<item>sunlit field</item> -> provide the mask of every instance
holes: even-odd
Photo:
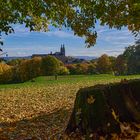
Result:
[[[131,79],[140,78],[140,75],[123,76],[103,75],[83,75],[79,76],[78,74],[74,76],[59,76],[56,81],[54,76],[46,77],[39,77],[33,80],[34,81],[29,81],[24,83],[18,84],[0,85],[0,139],[25,139],[25,138],[38,140],[41,139],[45,140],[50,139],[60,139],[64,131],[69,119],[73,106],[76,94],[77,91],[81,88],[95,85],[96,84],[103,84],[117,82],[121,81],[121,79]]]

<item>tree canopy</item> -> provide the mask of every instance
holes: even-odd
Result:
[[[81,0],[54,0],[56,1],[50,0],[12,0],[0,0],[0,36],[4,33],[7,34],[14,32],[12,24],[25,24],[26,27],[30,28],[30,31],[49,31],[49,25],[54,26],[59,28],[64,27],[68,28],[74,31],[74,34],[85,38],[85,42],[87,45],[87,47],[93,46],[96,42],[97,35],[96,28],[96,23],[98,19],[101,25],[107,25],[111,28],[121,29],[121,27],[126,26],[135,34],[138,34],[140,27],[140,1],[138,0]],[[3,40],[0,40],[1,45]]]
[[[104,74],[102,73],[111,73],[112,69],[111,61],[108,56],[109,55],[104,54],[100,57],[99,58],[97,61],[97,69],[100,73]]]
[[[140,39],[138,39],[135,43],[135,44],[130,46],[126,48],[123,54],[123,56],[126,62],[127,62],[128,72],[130,74],[139,74],[140,72]]]

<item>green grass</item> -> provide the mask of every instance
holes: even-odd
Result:
[[[48,85],[63,84],[67,84],[87,82],[91,82],[95,84],[97,83],[112,82],[120,81],[122,79],[135,79],[140,78],[140,75],[121,76],[117,76],[105,74],[100,74],[102,75],[74,75],[62,76],[58,76],[58,78],[56,81],[54,76],[43,76],[35,78],[35,82],[28,81],[23,83],[13,84],[2,84],[0,85],[0,89],[3,88],[19,88],[29,86],[43,86]]]

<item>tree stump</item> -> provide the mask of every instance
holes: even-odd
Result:
[[[120,127],[120,122],[135,122],[140,123],[140,80],[134,80],[126,81],[126,80],[119,83],[104,85],[97,85],[92,87],[81,89],[77,92],[74,108],[67,126],[66,131],[67,134],[71,134],[72,132],[79,131],[81,134],[86,135],[92,133],[97,133],[102,135],[106,134],[115,133],[119,133],[121,132]]]

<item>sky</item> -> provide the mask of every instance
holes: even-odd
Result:
[[[106,26],[102,26],[98,25],[96,26],[96,30],[98,34],[97,42],[95,46],[90,48],[85,48],[84,38],[81,38],[73,35],[73,32],[66,29],[60,30],[52,28],[49,32],[29,32],[29,30],[22,25],[14,25],[15,32],[14,34],[6,35],[3,36],[4,45],[2,47],[3,51],[8,53],[8,56],[18,56],[16,57],[23,56],[30,56],[33,54],[47,54],[47,53],[59,51],[61,44],[65,44],[66,54],[68,56],[87,56],[98,57],[105,53],[111,56],[116,56],[120,54],[124,51],[125,47],[127,47],[130,45],[134,44],[135,40],[135,39],[131,32],[129,32],[127,28],[122,28],[121,30],[111,29],[110,29]]]

